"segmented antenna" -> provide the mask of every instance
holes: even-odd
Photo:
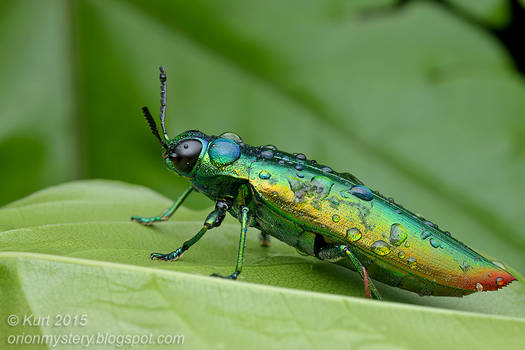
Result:
[[[167,150],[168,149],[168,145],[166,144],[165,140],[162,139],[158,131],[157,126],[152,116],[147,107],[143,106],[142,109],[144,116],[147,121],[152,133],[160,142],[163,147]]]
[[[166,69],[162,66],[159,67],[160,71],[160,75],[159,77],[161,84],[161,96],[160,105],[161,103],[160,110],[160,115],[159,115],[164,138],[168,141],[169,141],[169,139],[165,125],[165,118],[167,99],[167,84],[166,82],[167,78],[165,70]]]

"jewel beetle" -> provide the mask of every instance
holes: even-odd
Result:
[[[267,246],[272,236],[296,248],[302,253],[342,265],[359,273],[363,279],[365,295],[377,299],[382,298],[372,279],[423,295],[446,296],[461,296],[482,291],[497,290],[516,279],[501,263],[491,261],[459,241],[433,223],[415,214],[377,192],[371,190],[361,181],[349,173],[340,173],[307,158],[301,153],[291,154],[269,146],[254,147],[244,143],[240,137],[232,133],[225,133],[219,136],[208,135],[197,130],[186,131],[171,139],[165,128],[166,102],[166,71],[160,66],[161,96],[160,119],[163,136],[159,134],[157,126],[147,107],[141,108],[153,134],[164,149],[163,157],[166,166],[177,174],[189,178],[190,185],[165,213],[155,217],[134,216],[130,219],[145,225],[168,220],[193,190],[201,192],[215,202],[215,209],[205,218],[202,229],[171,253],[151,253],[151,259],[173,261],[178,259],[209,230],[220,225],[228,212],[240,222],[240,237],[235,272],[224,278],[237,279],[242,269],[247,229],[253,227],[261,231],[261,244]]]

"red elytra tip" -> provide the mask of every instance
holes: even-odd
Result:
[[[487,273],[484,278],[476,281],[477,290],[487,291],[491,291],[500,289],[506,286],[517,279],[511,274],[504,270],[499,269],[497,270],[492,270]],[[480,283],[481,287],[478,286]]]

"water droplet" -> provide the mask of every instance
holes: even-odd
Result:
[[[278,163],[281,165],[284,165],[285,163],[285,161],[281,159],[281,161],[280,159]]]
[[[402,259],[405,257],[405,253],[402,251],[401,250],[398,254],[398,256],[401,260]]]
[[[388,199],[387,197],[387,201],[391,203],[394,203],[394,201],[393,197],[389,197]]]
[[[311,164],[317,164],[317,161],[315,160],[310,160]]]
[[[301,173],[297,172],[296,175],[300,178],[304,178],[304,175]]]
[[[476,288],[478,292],[482,292],[483,290],[483,286],[482,284],[478,282],[477,284],[476,282]]]
[[[445,231],[444,234],[450,237],[451,237],[451,233],[449,231]]]
[[[297,159],[302,160],[303,160],[303,161],[307,159],[305,155],[301,153],[297,153],[295,154],[294,154]]]
[[[496,283],[498,286],[502,286],[504,285],[504,281],[502,277],[497,277],[496,279]]]
[[[412,245],[407,241],[408,242],[405,242],[404,246],[408,248]]]
[[[262,158],[267,159],[272,159],[274,155],[274,154],[272,150],[265,150],[260,153],[260,154]]]
[[[424,229],[423,229],[420,235],[420,238],[423,240],[427,239],[429,237],[433,235],[428,231],[427,231]]]
[[[214,141],[210,145],[208,150],[208,154],[212,163],[217,166],[221,167],[229,165],[233,163],[238,160],[241,155],[240,147],[236,142],[226,138],[219,138]]]
[[[441,246],[440,242],[433,238],[431,238],[430,241],[429,240],[431,246],[435,248],[439,248]]]
[[[375,241],[371,246],[372,250],[377,254],[382,256],[386,255],[390,253],[392,249],[388,243],[382,240],[377,240],[379,241]]]
[[[398,246],[402,244],[406,239],[408,235],[405,229],[402,225],[398,223],[395,223],[391,225],[389,241],[392,244]]]
[[[417,266],[416,258],[412,257],[407,260],[408,264],[409,267],[413,269]]]
[[[275,198],[276,197],[278,196],[278,192],[277,191],[273,191],[272,194]]]
[[[346,233],[347,239],[351,241],[352,242],[359,241],[357,240],[361,239],[362,235],[359,229],[357,228],[351,228],[346,231]]]
[[[245,145],[244,144],[242,140],[237,134],[231,132],[227,132],[220,135],[220,137],[224,138],[229,139],[241,145]]]
[[[425,224],[432,227],[437,228],[439,227],[435,224],[427,220],[424,220],[424,224]]]
[[[504,270],[506,270],[506,269],[503,263],[497,261],[493,261],[492,263],[500,268]]]
[[[296,164],[295,167],[296,170],[301,171],[303,170],[303,166],[300,164]]]
[[[324,167],[320,170],[326,173],[333,173],[333,171],[330,167],[326,166]]]
[[[369,201],[373,199],[373,195],[371,191],[367,187],[360,185],[356,185],[351,188],[349,192],[353,195],[363,200],[368,201]]]
[[[275,151],[278,149],[273,145],[266,145],[262,147],[267,149],[271,150]]]
[[[335,214],[332,216],[332,221],[336,223],[340,221],[341,217],[339,215]]]
[[[268,179],[272,176],[271,175],[268,171],[264,170],[263,170],[259,173],[259,177],[262,179]]]

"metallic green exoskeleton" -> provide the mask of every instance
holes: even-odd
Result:
[[[431,223],[365,186],[360,180],[348,173],[338,173],[307,158],[302,154],[292,154],[281,151],[272,146],[253,147],[243,143],[240,137],[231,133],[213,136],[194,130],[184,132],[172,139],[168,137],[165,126],[166,92],[166,73],[161,66],[161,122],[163,137],[159,135],[156,124],[147,108],[142,109],[151,129],[165,150],[163,157],[168,168],[190,179],[191,185],[163,215],[147,218],[134,215],[131,219],[146,225],[169,219],[194,188],[216,202],[215,208],[206,218],[200,231],[176,250],[166,254],[153,253],[150,258],[170,261],[178,259],[209,230],[220,225],[227,213],[238,219],[241,225],[237,265],[234,272],[226,278],[236,279],[241,273],[247,228],[252,227],[261,230],[261,243],[267,246],[271,235],[306,254],[337,263],[359,272],[363,279],[366,296],[381,299],[380,294],[370,278],[423,295],[461,296],[478,291],[496,290],[515,280],[502,264],[488,260]]]

